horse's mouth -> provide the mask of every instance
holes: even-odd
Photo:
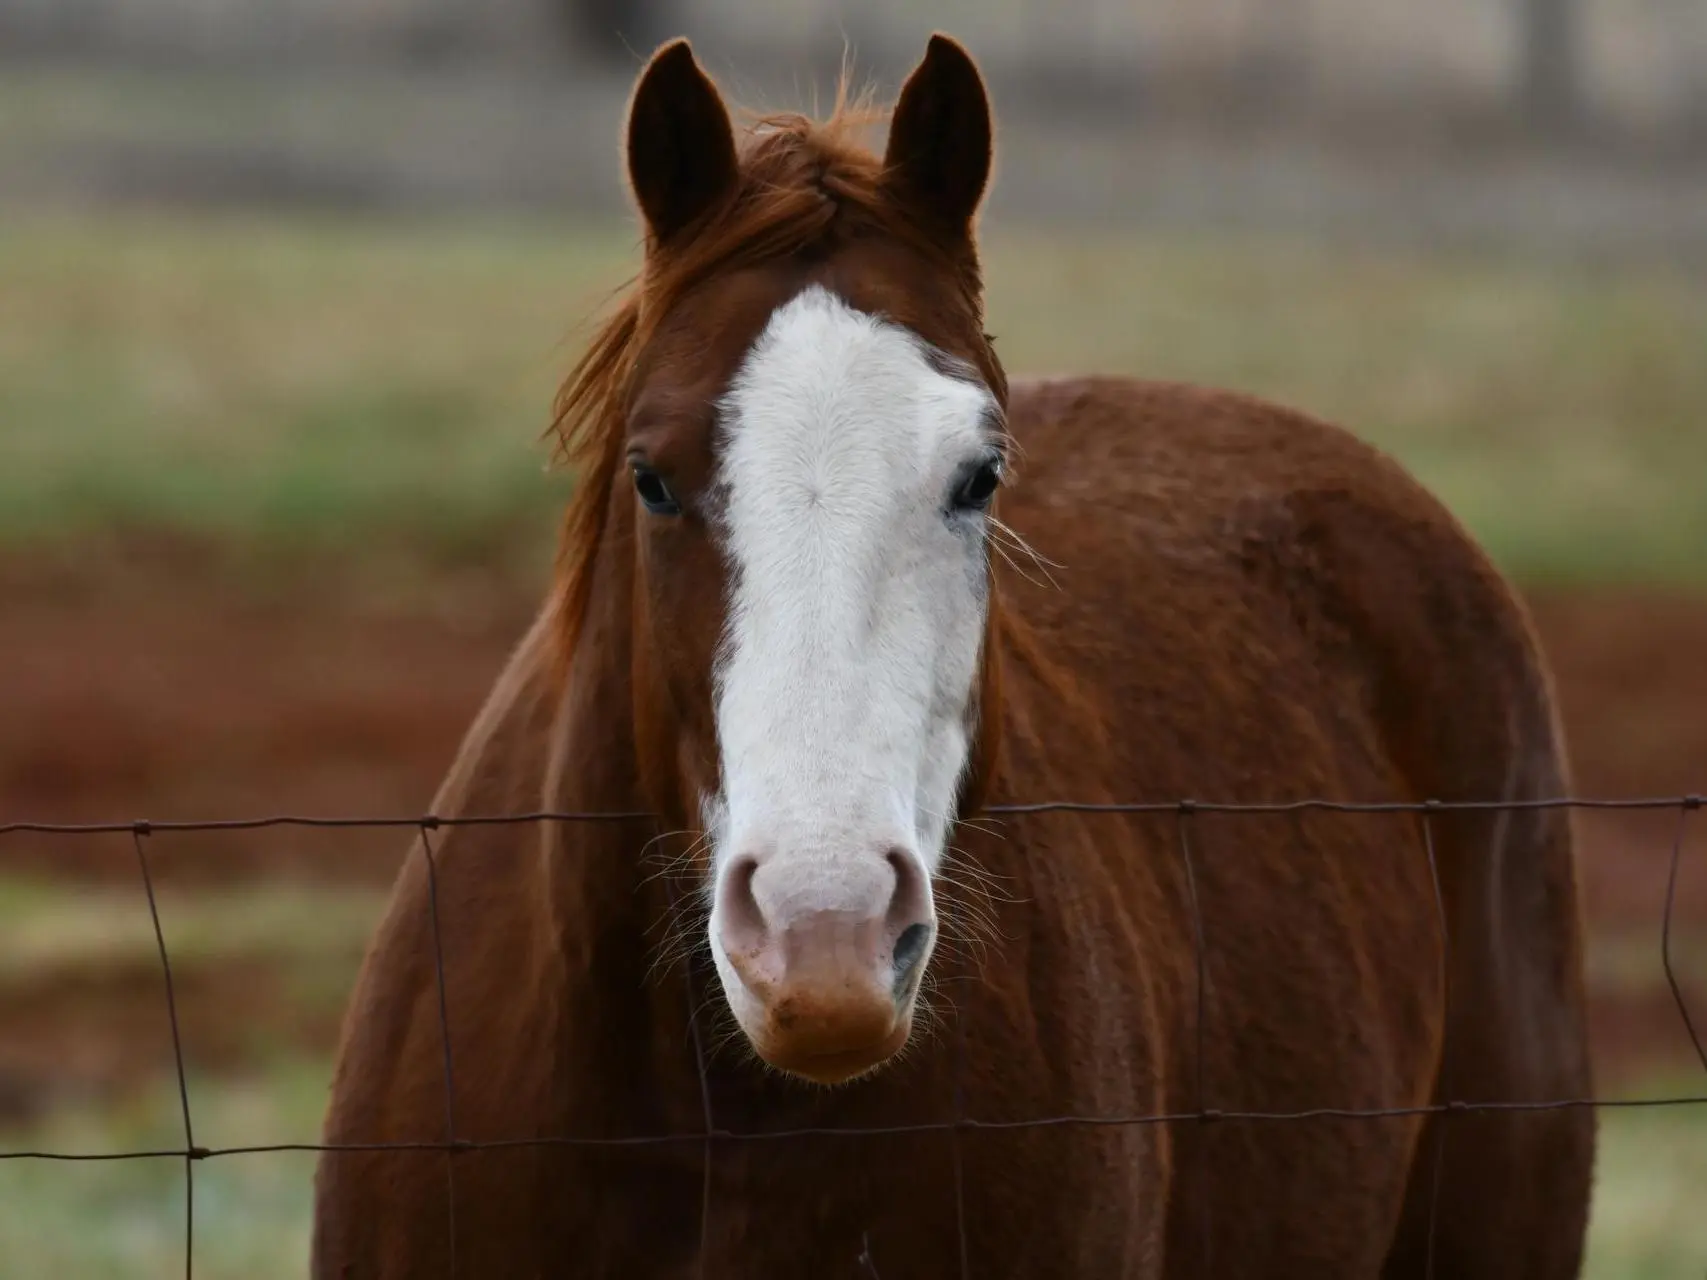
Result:
[[[874,1073],[891,1060],[905,1045],[911,1033],[912,1014],[910,1008],[897,1018],[893,1029],[883,1038],[865,1045],[826,1052],[811,1051],[785,1042],[753,1043],[754,1050],[762,1060],[778,1070],[820,1085],[831,1086],[846,1084]]]

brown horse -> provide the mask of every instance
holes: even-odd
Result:
[[[624,819],[446,826],[416,842],[349,1009],[325,1137],[319,1170],[313,1270],[320,1277],[1229,1277],[1568,1277],[1580,1263],[1595,1139],[1586,1110],[1452,1108],[1589,1094],[1572,837],[1559,808],[1453,809],[1449,801],[1534,802],[1568,787],[1548,675],[1522,608],[1457,523],[1394,464],[1336,428],[1239,395],[1102,377],[1009,386],[984,327],[973,227],[991,166],[992,118],[979,72],[959,45],[937,36],[897,99],[882,160],[855,144],[852,116],[766,119],[742,137],[685,43],[666,45],[644,69],[630,109],[626,161],[647,234],[643,273],[565,385],[557,416],[579,478],[552,596],[473,726],[437,803],[445,816],[592,810]],[[1230,812],[1180,801],[1379,801],[1412,809]],[[1151,812],[1010,811],[1042,799],[1159,803]]]

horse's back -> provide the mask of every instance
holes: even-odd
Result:
[[[1115,775],[1097,780],[1112,799],[1534,802],[1566,795],[1570,786],[1546,666],[1524,611],[1505,581],[1445,508],[1392,461],[1341,429],[1249,397],[1171,384],[1089,377],[1014,384],[1009,421],[1023,451],[1004,517],[1046,563],[1004,576],[1002,589],[1037,632],[1039,648],[1061,654],[1081,703],[1101,709]],[[1247,953],[1226,961],[1220,976],[1248,987],[1276,981],[1267,970],[1301,963],[1276,952],[1274,932],[1290,915],[1318,936],[1295,942],[1296,954],[1371,974],[1397,1008],[1427,991],[1443,958],[1451,1003],[1427,1095],[1402,1102],[1545,1102],[1589,1095],[1574,854],[1567,810],[1530,808],[1427,814],[1223,818],[1228,869],[1201,869],[1212,977],[1217,946]],[[1432,1217],[1436,1263],[1459,1275],[1574,1275],[1586,1216],[1593,1144],[1593,1115],[1578,1110],[1453,1116],[1422,1134],[1388,1275],[1407,1275],[1424,1262]],[[1416,948],[1409,970],[1383,968],[1422,924],[1435,945]],[[1382,851],[1410,849],[1405,877],[1370,869]],[[1195,818],[1204,862],[1218,854],[1208,816]],[[1304,853],[1311,829],[1325,853],[1314,863]],[[1446,1165],[1437,1181],[1431,1163],[1438,1148]],[[1291,984],[1331,980],[1325,969]],[[1227,1001],[1253,998],[1223,986]]]
[[[1022,449],[1019,479],[1002,513],[1046,564],[1034,572],[1021,555],[1001,584],[1015,611],[1112,708],[1131,669],[1161,654],[1180,675],[1217,682],[1216,694],[1240,680],[1292,695],[1292,701],[1339,697],[1287,729],[1328,739],[1368,735],[1416,799],[1493,801],[1561,795],[1569,785],[1549,676],[1527,615],[1503,577],[1442,504],[1393,461],[1343,429],[1257,399],[1180,385],[1106,377],[1015,384],[1010,419]],[[1219,758],[1192,762],[1201,778],[1218,781]],[[1348,777],[1381,771],[1352,766]]]

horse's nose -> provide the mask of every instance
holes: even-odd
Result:
[[[738,855],[724,869],[717,896],[717,942],[741,989],[730,993],[732,1008],[760,1056],[778,1068],[825,1083],[839,1083],[880,1065],[901,1048],[909,1035],[914,997],[936,934],[928,878],[914,853],[897,848],[864,857],[829,859]]]

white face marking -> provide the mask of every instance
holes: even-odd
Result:
[[[707,819],[719,865],[731,854],[755,852],[803,861],[831,894],[843,861],[907,849],[931,872],[938,867],[968,749],[968,715],[986,619],[984,517],[948,509],[956,479],[990,451],[994,399],[982,383],[946,373],[917,336],[812,287],[776,311],[737,374],[721,406],[725,430],[719,475],[730,574],[729,620],[714,683],[724,794],[706,799]]]

